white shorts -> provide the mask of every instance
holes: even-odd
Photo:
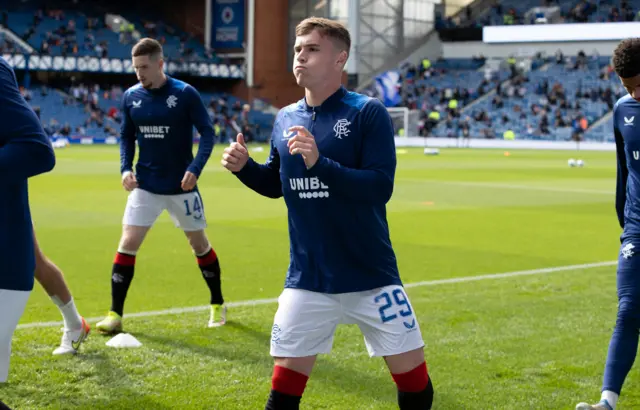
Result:
[[[363,334],[365,343],[370,356],[389,356],[403,353],[423,347],[424,343],[417,320],[402,286],[393,285],[368,291],[339,294],[326,294],[297,289],[285,288],[278,300],[279,306],[275,316],[272,332],[270,354],[274,357],[302,357],[329,353],[332,347],[334,334],[338,324],[357,324]]]
[[[31,292],[29,291],[21,291],[0,289],[0,383],[7,382],[11,351],[11,343],[14,332],[23,313]]]
[[[138,226],[151,227],[163,211],[167,210],[173,221],[176,227],[180,228],[185,231],[196,231],[205,229],[207,225],[206,222],[203,203],[200,194],[196,191],[184,194],[170,195],[160,195],[136,188],[129,195],[123,218],[123,224],[127,225]]]

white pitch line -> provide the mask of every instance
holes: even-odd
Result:
[[[618,261],[605,261],[601,262],[573,265],[527,270],[472,276],[435,280],[416,282],[405,284],[405,288],[433,286],[496,279],[535,275],[565,271],[589,269],[616,265]],[[133,313],[124,315],[125,318],[147,317],[179,314],[209,310],[208,306],[197,306]],[[233,307],[253,306],[276,303],[278,298],[263,299],[247,300],[227,303],[227,306]],[[22,324],[18,325],[17,329],[23,329],[62,326],[63,321],[53,321],[49,322],[37,322]],[[102,317],[86,318],[88,322],[93,323],[104,318]]]
[[[574,193],[601,195],[615,195],[614,191],[573,188],[547,187],[531,185],[506,184],[498,183],[475,182],[461,181],[428,180],[413,178],[398,178],[398,180],[411,181],[417,182],[450,185],[472,187],[479,187],[503,189],[525,190],[549,192]]]

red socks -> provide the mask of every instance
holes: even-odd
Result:
[[[210,251],[205,254],[201,256],[197,256],[197,261],[199,266],[201,267],[205,267],[210,265],[214,263],[217,259],[217,255],[215,251],[211,247]]]
[[[272,378],[272,389],[280,393],[283,393],[292,396],[301,397],[305,388],[309,377],[303,374],[287,368],[279,366],[275,366]]]
[[[117,252],[114,258],[114,259],[113,263],[118,265],[125,266],[134,266],[135,264],[136,256],[123,253]]]
[[[429,379],[426,362],[424,362],[408,372],[399,374],[391,374],[400,392],[415,393],[423,391],[428,386]]]

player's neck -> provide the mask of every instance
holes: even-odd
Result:
[[[312,89],[305,88],[305,99],[308,106],[313,107],[318,107],[332,95],[341,87],[341,81],[333,84],[328,84]]]
[[[152,85],[151,89],[156,89],[160,88],[166,84],[167,80],[167,78],[165,74],[163,73],[158,83],[153,85]]]

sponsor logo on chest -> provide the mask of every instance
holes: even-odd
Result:
[[[139,131],[143,138],[148,139],[164,139],[166,135],[168,135],[170,131],[170,126],[145,125],[147,126],[138,126]]]

